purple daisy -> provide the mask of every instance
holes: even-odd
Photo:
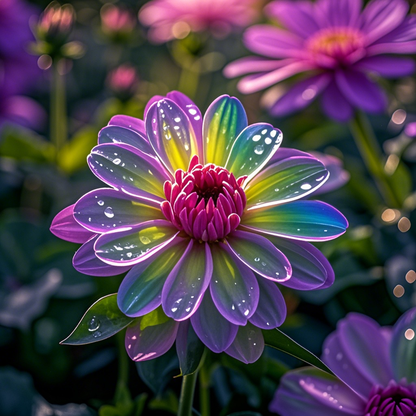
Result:
[[[338,323],[337,330],[328,337],[324,344],[323,360],[339,379],[317,370],[309,369],[301,369],[289,372],[282,378],[281,383],[270,406],[270,410],[285,416],[344,416],[348,415],[367,416],[414,416],[416,412],[416,368],[414,364],[416,341],[415,335],[416,327],[416,307],[403,314],[393,328],[381,327],[373,320],[361,314],[352,313]]]
[[[246,57],[228,65],[225,69],[225,76],[232,77],[252,73],[241,80],[237,86],[242,93],[251,93],[269,87],[289,78],[299,75],[288,90],[273,97],[269,109],[272,115],[284,116],[304,108],[320,95],[323,112],[329,117],[339,121],[346,121],[353,117],[354,109],[360,109],[372,113],[383,112],[387,104],[386,95],[372,79],[374,75],[385,78],[395,78],[413,74],[415,67],[414,60],[407,58],[390,56],[394,54],[406,54],[416,52],[416,16],[406,16],[410,5],[404,0],[371,0],[362,11],[362,0],[319,0],[315,3],[308,1],[275,1],[266,6],[266,12],[272,17],[278,20],[282,28],[269,25],[259,25],[249,28],[244,34],[244,43],[249,50],[265,57]]]
[[[189,98],[178,92],[171,92],[165,97],[154,97],[145,108],[145,121],[126,116],[116,116],[99,132],[98,144],[88,157],[88,163],[93,173],[111,188],[97,189],[81,197],[76,204],[65,209],[55,217],[50,230],[58,237],[83,244],[73,258],[74,268],[83,273],[105,277],[129,271],[118,289],[118,307],[127,316],[142,318],[127,329],[126,344],[130,357],[135,360],[143,360],[163,354],[173,343],[183,327],[191,324],[199,338],[214,352],[224,351],[244,361],[254,361],[262,352],[264,343],[260,328],[271,329],[281,325],[286,315],[285,303],[276,283],[300,290],[308,290],[329,287],[334,279],[332,268],[324,256],[309,241],[326,241],[343,234],[348,224],[344,216],[333,207],[323,202],[299,199],[310,194],[324,184],[329,174],[321,162],[309,155],[298,156],[292,149],[278,149],[282,140],[282,133],[269,124],[263,123],[248,125],[245,111],[238,99],[223,95],[211,104],[203,119],[200,111]],[[163,316],[162,323],[148,327],[144,330],[148,335],[142,336],[143,321]]]

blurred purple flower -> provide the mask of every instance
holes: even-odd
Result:
[[[308,1],[281,1],[271,2],[266,8],[268,14],[279,21],[283,28],[267,25],[254,26],[245,31],[244,42],[248,49],[267,58],[246,57],[229,64],[225,69],[225,76],[232,77],[253,73],[241,80],[237,86],[242,93],[250,93],[258,91],[300,74],[305,76],[297,78],[285,93],[272,99],[269,110],[274,116],[283,116],[305,108],[317,97],[321,96],[322,109],[327,116],[338,121],[348,121],[352,116],[356,108],[372,113],[377,113],[385,110],[387,102],[385,94],[372,79],[373,75],[385,78],[396,78],[412,74],[415,68],[414,60],[407,58],[401,58],[390,56],[394,54],[406,54],[416,52],[416,16],[406,16],[410,5],[404,0],[371,0],[362,11],[362,0],[319,0],[315,3]]]
[[[276,283],[301,290],[321,289],[330,286],[335,278],[327,259],[308,241],[323,241],[332,239],[344,233],[347,226],[346,218],[330,205],[317,201],[298,201],[320,187],[329,175],[322,163],[309,155],[295,157],[291,148],[276,153],[282,140],[282,133],[265,122],[247,126],[246,112],[238,100],[225,95],[218,98],[211,104],[203,118],[199,109],[189,98],[178,92],[171,92],[165,97],[155,96],[145,108],[145,121],[126,116],[115,116],[99,133],[98,143],[87,159],[93,173],[111,188],[101,188],[84,195],[76,204],[65,209],[55,217],[50,230],[58,237],[83,244],[74,257],[74,267],[82,273],[101,276],[115,275],[129,270],[118,291],[119,309],[128,316],[140,317],[138,323],[127,330],[126,347],[131,358],[138,361],[157,357],[169,349],[180,334],[183,322],[190,323],[201,341],[215,352],[223,351],[245,362],[255,361],[263,351],[264,342],[260,328],[271,329],[281,325],[286,315],[285,303]],[[148,327],[139,323],[157,310],[163,315],[162,323]],[[143,326],[147,335],[142,337]]]
[[[361,314],[351,313],[338,323],[337,330],[328,337],[324,344],[324,353],[322,359],[339,379],[330,376],[318,370],[308,369],[301,369],[289,372],[282,378],[281,383],[270,406],[270,410],[278,413],[282,416],[343,416],[347,415],[366,416],[414,416],[416,412],[416,367],[414,363],[416,344],[416,307],[404,314],[393,327],[380,327],[375,321]]]
[[[197,0],[152,0],[143,7],[139,13],[139,18],[142,24],[150,27],[149,38],[152,42],[159,43],[163,43],[175,38],[185,38],[191,31],[196,32],[208,30],[215,36],[222,37],[226,35],[234,29],[245,27],[251,23],[257,15],[255,7],[259,0]]]
[[[134,94],[138,85],[139,81],[138,75],[136,69],[132,66],[128,64],[123,64],[113,70],[108,74],[106,82],[108,87],[116,94],[121,96],[125,96],[129,97]]]
[[[111,36],[115,36],[122,35],[122,36],[129,35],[133,30],[136,24],[136,17],[128,10],[122,7],[117,6],[112,4],[107,4],[102,7],[100,14],[101,16],[101,23],[102,29],[104,33]]]
[[[416,122],[410,122],[405,126],[404,133],[408,136],[412,138],[416,137]]]

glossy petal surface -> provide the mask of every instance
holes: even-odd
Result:
[[[324,165],[316,159],[309,157],[292,157],[268,165],[267,168],[260,172],[245,188],[248,210],[259,207],[272,206],[299,199],[304,197],[310,194],[320,187],[327,179],[329,175]]]
[[[171,242],[179,232],[170,222],[163,220],[156,220],[143,223],[128,230],[109,233],[101,235],[97,240],[94,247],[97,257],[109,264],[114,265],[133,265],[148,258]]]
[[[173,267],[180,259],[187,246],[187,241],[177,237],[176,243],[169,246],[157,253],[153,256],[133,267],[127,274],[119,287],[117,300],[120,310],[128,316],[136,317],[144,315],[159,307],[162,301],[162,290],[166,280]]]
[[[146,116],[146,127],[149,141],[156,153],[165,165],[168,170],[173,174],[178,169],[186,170],[193,155],[198,154],[198,148],[195,133],[191,124],[187,116],[179,106],[174,102],[168,99],[163,99],[154,104],[150,107]]]
[[[238,326],[233,324],[226,319],[221,314],[213,302],[210,291],[206,291],[199,307],[195,313],[191,318],[191,322],[194,329],[201,341],[211,350],[216,353],[222,352],[230,346],[237,334]]]
[[[213,270],[212,279],[210,287],[212,299],[221,314],[232,323],[239,325],[245,325],[248,319],[252,316],[256,309],[258,304],[259,290],[257,281],[251,269],[244,265],[231,251],[224,243],[217,243],[211,247],[213,262]]]
[[[235,255],[245,264],[257,273],[268,279],[279,282],[288,280],[292,274],[292,268],[286,256],[279,250],[266,238],[260,235],[249,232],[236,230],[228,236],[227,242]]]
[[[229,348],[227,348],[225,352],[229,355],[247,364],[257,361],[260,357],[264,349],[264,339],[260,329],[249,323],[247,325],[239,327],[237,334],[233,342]]]
[[[198,241],[191,239],[187,248],[179,262],[177,262],[167,279],[162,291],[162,304],[166,315],[176,320],[181,321],[190,317],[198,307],[201,301],[202,297],[210,282],[213,270],[211,251],[208,243],[199,243]]]
[[[247,181],[259,172],[270,159],[279,147],[283,138],[281,131],[266,123],[257,123],[246,127],[238,136],[233,144],[225,167],[238,178],[242,176],[248,176]]]
[[[219,166],[224,166],[227,160],[230,151],[235,139],[243,129],[247,127],[247,117],[244,108],[238,99],[227,95],[223,95],[215,100],[209,107],[204,117],[203,124],[204,158],[204,163],[213,163]]]
[[[145,200],[134,197],[113,189],[104,188],[92,191],[85,195],[75,204],[74,211],[74,216],[79,223],[89,230],[95,232],[106,232],[117,228],[137,225],[142,222],[164,218],[159,208],[153,207],[147,204]]]
[[[277,206],[249,211],[243,217],[241,225],[253,230],[268,234],[301,240],[312,241],[323,241],[332,239],[344,233],[348,225],[344,216],[337,210],[328,204],[318,201],[296,201],[291,203]]]
[[[146,132],[145,131],[145,126],[143,120],[134,117],[123,115],[116,115],[111,118],[108,124],[108,125],[119,126],[133,130],[142,135],[145,136]]]

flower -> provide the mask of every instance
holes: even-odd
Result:
[[[124,99],[127,98],[131,98],[134,94],[138,85],[139,81],[138,75],[136,69],[132,66],[128,64],[123,64],[113,70],[108,74],[106,82],[109,88],[117,95]]]
[[[105,4],[101,9],[100,13],[101,17],[101,25],[103,33],[107,35],[116,39],[121,39],[128,38],[133,31],[135,27],[136,23],[136,19],[134,15],[128,10],[122,7],[110,4]]]
[[[387,100],[382,90],[373,80],[374,76],[385,78],[395,78],[412,74],[416,66],[411,58],[395,57],[390,55],[412,53],[416,52],[416,17],[407,15],[409,4],[404,0],[371,0],[362,11],[362,0],[319,0],[315,3],[308,1],[275,1],[269,4],[266,9],[267,13],[278,20],[283,29],[269,25],[259,25],[249,28],[244,35],[244,43],[249,50],[265,57],[246,57],[228,65],[225,69],[225,76],[232,77],[252,73],[241,80],[237,86],[242,93],[251,93],[269,87],[289,78],[303,74],[295,79],[291,87],[279,97],[272,97],[269,110],[274,116],[284,116],[307,107],[316,97],[321,96],[322,111],[330,118],[340,121],[347,121],[352,117],[355,109],[360,109],[372,113],[382,112],[386,109]]]
[[[145,108],[145,121],[125,116],[115,116],[99,133],[98,144],[87,158],[92,173],[112,188],[99,188],[85,195],[74,205],[66,208],[54,218],[51,229],[54,234],[64,239],[84,244],[74,256],[73,266],[82,273],[104,276],[128,272],[118,291],[118,306],[125,315],[162,323],[152,325],[148,336],[141,336],[144,322],[128,328],[126,338],[127,350],[134,360],[143,360],[162,354],[175,340],[181,323],[190,321],[198,337],[214,352],[224,351],[243,360],[252,361],[260,356],[264,344],[260,328],[269,329],[279,326],[285,320],[286,306],[276,283],[302,290],[307,290],[329,287],[335,278],[327,260],[309,241],[330,240],[345,232],[347,221],[341,213],[331,206],[319,201],[299,201],[320,187],[329,176],[323,164],[309,155],[303,157],[293,156],[292,149],[278,149],[282,140],[282,133],[267,123],[248,124],[244,109],[237,99],[223,94],[211,104],[203,119],[200,111],[190,99],[178,92],[171,92],[165,97],[154,97]],[[144,351],[152,341],[152,354]]]
[[[139,13],[139,18],[142,24],[150,27],[149,39],[156,43],[163,43],[175,38],[181,39],[187,36],[191,31],[194,32],[209,30],[215,35],[221,37],[227,34],[233,29],[246,26],[252,22],[256,14],[254,7],[257,0],[248,0],[244,1],[236,0],[152,0],[143,7]]]
[[[414,363],[416,320],[416,307],[403,314],[393,328],[381,327],[373,320],[361,314],[351,313],[338,323],[337,330],[325,340],[322,359],[339,379],[330,376],[318,370],[300,369],[285,374],[270,406],[270,410],[278,413],[283,416],[341,416],[346,415],[369,416],[412,416],[416,414],[416,373]]]

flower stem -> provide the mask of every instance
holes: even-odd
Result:
[[[129,363],[125,348],[124,341],[125,335],[123,330],[117,334],[118,356],[119,361],[118,364],[118,371],[119,369],[118,378],[116,392],[115,396],[116,398],[120,397],[123,389],[128,386],[129,368]]]
[[[390,207],[400,208],[401,204],[400,199],[397,195],[384,169],[383,161],[384,157],[371,126],[371,125],[364,113],[357,112],[350,123],[350,129],[356,144],[369,173],[373,178],[386,204]]]
[[[60,70],[64,64],[64,61],[59,60],[52,65],[51,96],[50,121],[50,130],[51,140],[55,147],[55,160],[58,161],[59,153],[66,141],[67,137],[67,128],[66,105],[65,78]]]
[[[199,375],[200,410],[201,416],[210,416],[210,403],[209,380],[209,376],[206,365],[202,364]]]
[[[197,372],[187,375],[183,376],[181,392],[179,404],[178,416],[192,416],[192,407],[193,401],[196,382],[197,376]]]

